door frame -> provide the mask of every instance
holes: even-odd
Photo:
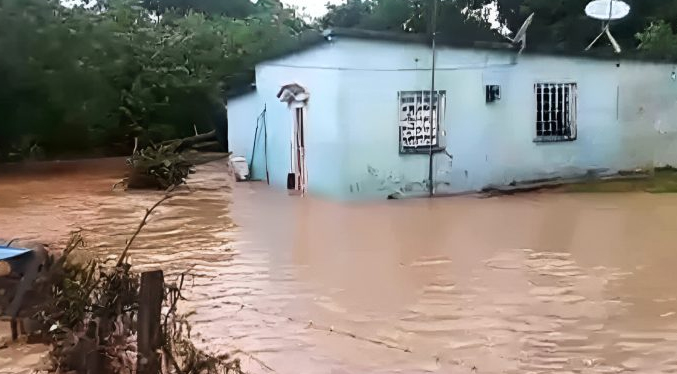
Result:
[[[299,191],[304,195],[307,190],[307,180],[306,141],[307,106],[305,102],[295,102],[290,103],[290,109],[292,116],[291,141],[292,167],[292,171],[295,175],[295,190]]]

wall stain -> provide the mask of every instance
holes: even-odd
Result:
[[[382,192],[387,192],[387,195],[399,194],[403,195],[418,192],[423,192],[427,191],[429,183],[427,179],[420,181],[407,181],[402,174],[397,174],[392,171],[382,171],[370,165],[367,165],[367,180],[363,181],[362,183],[366,190],[371,190]],[[360,192],[359,182],[351,184],[351,193]]]

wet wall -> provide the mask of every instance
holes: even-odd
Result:
[[[436,89],[447,91],[442,141],[447,148],[434,156],[433,181],[437,194],[472,191],[491,185],[504,185],[517,181],[581,175],[592,169],[606,172],[677,163],[677,83],[672,77],[674,65],[559,57],[477,49],[453,49],[439,48],[436,75]],[[416,195],[427,190],[429,156],[420,154],[399,154],[398,91],[430,90],[431,76],[431,50],[424,45],[339,38],[308,51],[257,66],[258,107],[268,107],[269,153],[268,162],[273,184],[284,187],[290,162],[291,112],[274,96],[282,85],[293,82],[305,86],[310,93],[307,128],[307,154],[310,193],[338,199],[381,199],[394,194],[399,196]],[[536,99],[533,84],[540,83],[576,83],[578,93],[577,140],[568,142],[536,143]],[[256,113],[240,111],[237,118],[230,118],[230,123],[244,123],[244,128],[232,127],[231,132],[247,131],[253,133]],[[485,103],[485,85],[501,86],[501,100]]]

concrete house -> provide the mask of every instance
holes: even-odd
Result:
[[[427,194],[432,173],[432,190],[438,195],[479,190],[491,185],[506,185],[516,182],[617,171],[659,165],[677,165],[677,80],[675,64],[643,61],[623,56],[559,55],[527,50],[522,53],[511,44],[491,43],[440,42],[436,53],[435,88],[431,101],[432,51],[427,39],[418,36],[353,30],[334,30],[291,53],[256,65],[255,89],[228,98],[229,143],[234,155],[245,157],[252,166],[253,179],[266,180],[280,188],[293,188],[336,199],[370,199]]]

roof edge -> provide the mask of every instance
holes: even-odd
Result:
[[[256,84],[253,82],[250,83],[242,84],[234,86],[234,87],[226,92],[225,95],[226,100],[230,100],[235,99],[246,96],[251,94],[256,93]]]
[[[331,41],[335,38],[348,38],[375,41],[386,41],[425,45],[430,46],[432,42],[432,36],[428,34],[420,34],[392,31],[379,31],[350,28],[330,28],[320,32],[314,29],[301,35],[296,42],[290,47],[273,51],[255,64],[256,65],[304,52]],[[598,49],[589,51],[578,51],[561,49],[551,45],[535,45],[531,44],[521,52],[525,55],[539,56],[563,57],[607,61],[631,61],[661,64],[677,64],[677,60],[644,55],[636,51],[626,50],[620,54]],[[439,46],[466,49],[477,49],[519,53],[521,46],[507,42],[499,42],[465,40],[443,35],[437,35],[436,42]],[[227,98],[231,99],[243,96],[256,90],[253,82],[246,85],[240,85],[225,94]]]
[[[432,42],[432,36],[428,34],[385,31],[377,31],[362,29],[332,28],[334,29],[328,29],[323,32],[324,37],[329,40],[334,37],[344,37],[358,39],[382,41],[388,41],[430,45]],[[465,40],[454,39],[449,37],[437,36],[436,43],[441,46],[446,46],[462,48],[472,48],[511,51],[515,51],[519,48],[511,43],[505,42],[501,42]]]

